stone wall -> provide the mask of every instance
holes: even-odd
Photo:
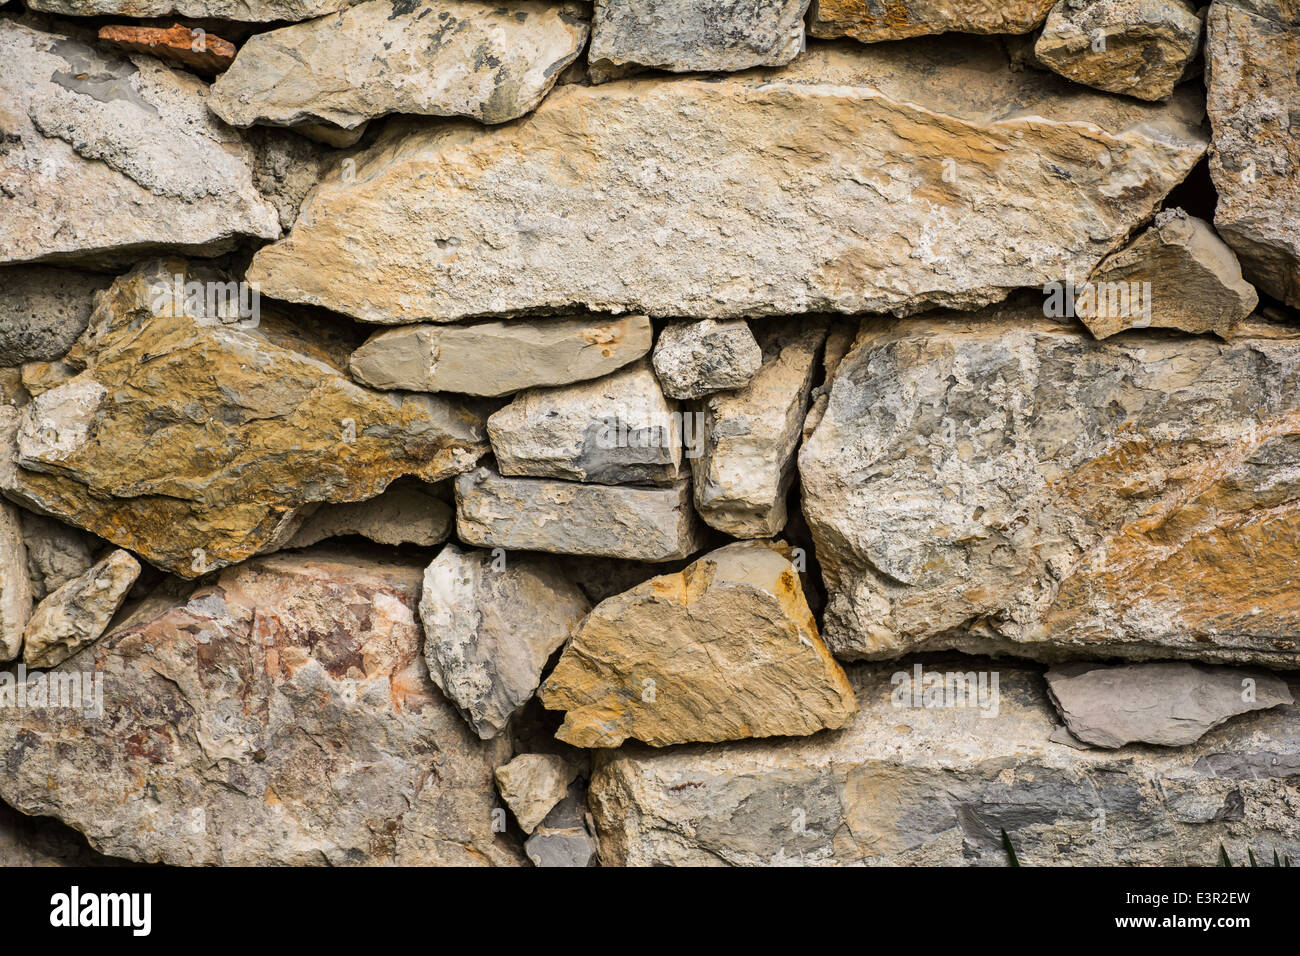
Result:
[[[0,7],[0,864],[235,865],[1006,865],[1008,840],[1023,863],[1187,865],[1300,856],[1300,12],[1295,0],[954,0],[594,0],[25,0]]]

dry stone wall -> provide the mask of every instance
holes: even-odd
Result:
[[[556,0],[24,0],[0,10],[0,865],[1004,865],[1006,839],[1031,864],[1206,864],[1247,857],[1300,859],[1300,9],[1293,0],[951,0]]]

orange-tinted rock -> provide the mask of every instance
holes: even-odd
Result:
[[[99,39],[126,51],[149,54],[170,62],[177,63],[197,72],[214,75],[227,69],[234,60],[236,48],[231,42],[201,30],[176,24],[169,28],[160,28],[131,25],[114,25],[102,27],[99,32]]]

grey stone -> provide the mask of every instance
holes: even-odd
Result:
[[[213,18],[252,22],[297,21],[321,16],[341,9],[355,0],[31,0],[26,5],[31,9],[73,16],[124,16],[145,18],[175,15],[193,18]]]
[[[81,271],[37,266],[15,266],[0,269],[0,366],[18,366],[30,361],[49,361],[62,357],[85,329],[94,305],[94,294],[108,287],[111,278]]]
[[[454,519],[454,512],[450,504],[437,496],[432,487],[416,480],[399,480],[377,497],[359,502],[323,505],[306,519],[285,548],[299,548],[308,547],[326,539],[348,535],[358,535],[381,544],[392,545],[412,544],[427,547],[439,544],[449,536]]]
[[[22,510],[20,516],[22,532],[26,547],[29,575],[35,600],[39,601],[69,581],[82,575],[94,564],[94,552],[104,543],[97,539],[61,522]]]
[[[534,865],[541,867],[584,867],[597,865],[597,843],[589,828],[585,786],[579,781],[572,784],[567,795],[546,817],[524,844],[525,852]]]
[[[524,833],[531,834],[556,805],[567,795],[570,786],[581,768],[574,762],[559,754],[531,753],[517,756],[504,766],[496,769],[495,775],[498,791],[511,810]]]
[[[717,321],[706,319],[695,322],[672,323],[661,331],[653,353],[654,370],[666,394],[675,399],[696,399],[713,392],[744,387],[762,366],[763,352],[747,323],[743,320]]]

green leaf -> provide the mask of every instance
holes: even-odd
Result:
[[[1009,858],[1009,865],[1015,867],[1019,867],[1020,863],[1005,828],[1001,828],[1001,836],[1004,848]]]

